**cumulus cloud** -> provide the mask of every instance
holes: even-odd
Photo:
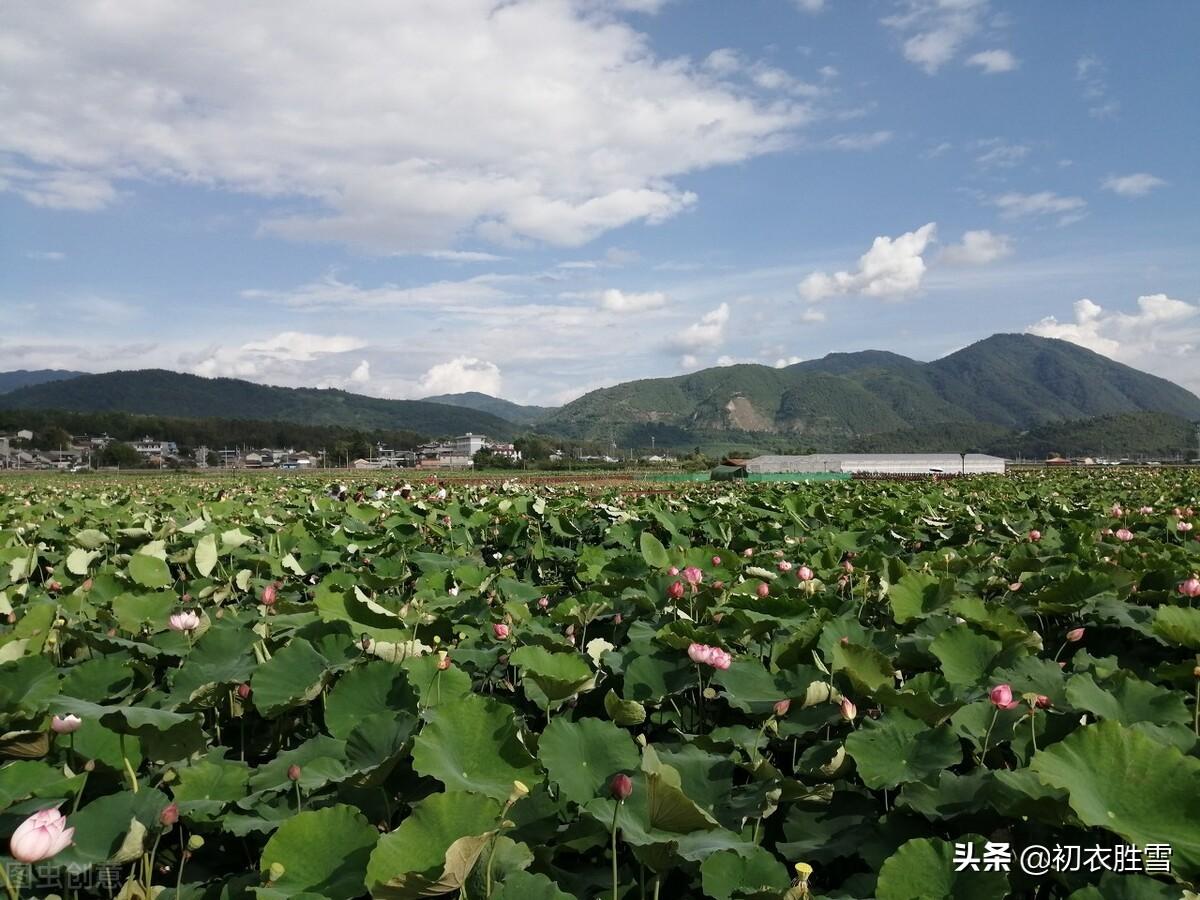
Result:
[[[1006,218],[1015,218],[1033,216],[1059,215],[1059,225],[1066,225],[1081,218],[1087,205],[1085,200],[1077,196],[1062,196],[1050,191],[1032,193],[1009,192],[991,197],[991,203],[1001,211],[1001,215]]]
[[[666,305],[668,301],[667,295],[661,291],[649,292],[626,292],[616,289],[608,289],[601,292],[599,299],[600,307],[606,311],[622,313],[636,313],[660,308]]]
[[[368,345],[363,339],[346,335],[328,335],[289,331],[259,341],[250,341],[234,346],[216,345],[180,354],[178,361],[187,372],[207,377],[236,377],[276,383],[289,383],[291,376],[303,370],[306,366],[328,357],[360,350]]]
[[[352,8],[269,0],[252,5],[182,0],[168,4],[19,4],[5,12],[6,52],[0,55],[1,187],[43,207],[99,209],[146,181],[197,185],[256,196],[270,204],[262,229],[291,239],[345,242],[384,253],[442,250],[471,232],[492,242],[579,245],[608,230],[637,222],[658,223],[691,206],[697,198],[674,181],[688,173],[745,160],[780,147],[809,113],[793,93],[769,96],[728,84],[682,60],[656,58],[645,35],[604,9],[655,11],[659,0],[623,0],[600,4],[512,0],[413,0],[398,17],[394,2],[365,0]]]
[[[350,374],[349,381],[356,384],[365,384],[369,382],[371,377],[369,360],[361,360],[360,362]]]
[[[502,380],[500,369],[494,363],[473,357],[460,356],[448,361],[433,366],[419,379],[417,387],[421,396],[427,396],[474,391],[497,396],[501,390]]]
[[[803,357],[796,355],[789,355],[791,356],[777,358],[774,364],[774,368],[783,368],[803,362]]]
[[[995,234],[988,230],[969,230],[964,233],[960,243],[948,245],[942,252],[941,259],[946,263],[958,265],[984,265],[1012,255],[1013,243],[1010,236],[1002,234]]]
[[[691,324],[673,338],[673,343],[677,348],[692,351],[718,346],[724,341],[726,327],[729,322],[731,314],[729,305],[723,302],[716,308],[706,313],[696,322]]]
[[[1073,320],[1060,322],[1055,316],[1049,316],[1027,327],[1027,333],[1070,341],[1120,361],[1184,384],[1196,391],[1200,384],[1200,306],[1160,294],[1139,296],[1136,313],[1110,312],[1088,298],[1077,300],[1073,307]]]
[[[968,65],[977,66],[986,74],[995,74],[1009,72],[1014,70],[1020,65],[1011,52],[1001,49],[996,49],[975,53],[966,60]]]
[[[928,74],[933,74],[959,54],[964,44],[981,30],[988,6],[987,0],[906,0],[903,11],[882,20],[884,24],[896,30],[903,39],[902,50],[906,59],[923,69]]]
[[[931,222],[917,229],[894,238],[883,236],[876,237],[870,249],[860,257],[858,269],[854,272],[838,271],[832,274],[813,272],[799,284],[798,290],[802,298],[809,302],[816,302],[840,295],[855,294],[877,297],[903,297],[919,290],[926,268],[922,255],[930,242],[936,239],[936,224]]]
[[[1139,197],[1145,195],[1155,188],[1166,185],[1166,181],[1148,173],[1136,173],[1122,176],[1111,175],[1105,178],[1102,183],[1102,188],[1126,197]]]

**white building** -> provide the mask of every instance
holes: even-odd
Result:
[[[468,432],[464,435],[454,438],[453,444],[456,456],[471,458],[484,447],[487,442],[486,437]]]
[[[148,458],[174,456],[178,455],[178,448],[176,442],[153,439],[145,436],[142,440],[133,442],[133,447],[142,456]]]
[[[936,453],[880,453],[876,454],[817,454],[790,456],[778,455],[758,456],[745,464],[749,474],[772,473],[804,473],[837,472],[851,474],[1005,474],[1005,459],[983,454]]]

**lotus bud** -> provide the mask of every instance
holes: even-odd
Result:
[[[509,626],[503,623],[495,623],[492,627],[494,637],[498,640],[505,640],[509,637],[510,631]]]
[[[611,796],[619,802],[623,802],[632,794],[633,788],[633,783],[630,777],[620,772],[612,778],[609,785],[609,789]]]
[[[843,697],[840,703],[840,714],[843,720],[847,722],[853,722],[857,715],[857,709],[855,705],[849,698]]]
[[[1048,696],[1039,694],[1035,697],[1034,704],[1036,708],[1045,710],[1051,708],[1052,702]]]
[[[249,683],[240,683],[237,688],[237,695],[240,700],[244,701],[249,699],[252,693],[251,687]]]
[[[81,586],[84,591],[90,591],[92,588],[94,583],[92,578],[89,577],[83,582]]]
[[[812,569],[806,565],[801,565],[796,571],[796,576],[799,581],[808,582],[814,578],[814,573]]]
[[[549,604],[549,597],[541,597],[538,601],[538,606],[542,609],[548,608]]]
[[[1015,700],[1013,696],[1011,686],[1007,684],[1001,684],[993,687],[989,692],[989,701],[998,709],[1006,710],[1011,709],[1018,705],[1019,701]]]
[[[755,551],[753,547],[748,547],[744,549],[742,554],[744,558],[749,558],[753,556]]]
[[[263,588],[261,596],[261,602],[267,606],[272,606],[277,602],[278,583],[272,583]]]
[[[721,557],[715,555],[711,558],[711,562],[713,566],[721,566]]]
[[[668,569],[668,575],[673,577],[679,575],[680,570],[675,566],[671,565]]]
[[[1041,540],[1042,535],[1040,531],[1036,529],[1033,529],[1028,532],[1028,537],[1029,541],[1033,542],[1037,542]]]
[[[777,565],[777,569],[782,573],[786,573],[792,570],[793,565],[790,561],[782,560]]]
[[[725,585],[722,580],[713,580],[712,585],[713,589],[719,591],[724,589]]]
[[[1133,533],[1128,529],[1122,528],[1115,531],[1115,537],[1121,541],[1124,542],[1132,541],[1134,537]]]
[[[449,669],[451,665],[448,652],[444,650],[439,650],[437,656],[437,669],[440,671],[444,671]]]
[[[61,716],[56,715],[52,718],[51,727],[54,732],[60,734],[70,734],[77,730],[83,723],[82,719],[72,714]]]
[[[1022,584],[1020,581],[1016,581],[1009,584],[1009,590],[1013,592],[1019,592],[1022,588]]]
[[[1073,629],[1072,629],[1066,633],[1066,640],[1069,642],[1079,642],[1085,637],[1085,627],[1078,627]]]
[[[773,708],[775,716],[781,718],[786,716],[789,712],[791,703],[790,699],[782,699],[775,702]]]
[[[49,808],[36,812],[24,820],[15,830],[10,839],[10,854],[17,862],[28,864],[36,863],[54,856],[71,845],[75,828],[66,828],[66,819],[57,809]]]
[[[287,778],[293,782],[296,782],[300,780],[302,774],[302,770],[300,766],[296,764],[291,764],[287,770]]]
[[[693,587],[701,583],[703,578],[703,573],[698,567],[692,566],[684,567],[683,573],[684,579]]]
[[[667,597],[672,600],[679,600],[684,597],[685,591],[683,583],[679,581],[675,581],[667,588]]]
[[[167,828],[171,828],[178,822],[179,816],[179,808],[177,804],[173,802],[162,809],[159,815],[159,820],[160,824]]]
[[[1185,580],[1178,586],[1178,590],[1181,595],[1194,599],[1200,597],[1200,578],[1194,575]]]
[[[770,592],[769,585],[765,582],[759,582],[755,588],[756,594],[759,598],[764,598],[768,597]]]

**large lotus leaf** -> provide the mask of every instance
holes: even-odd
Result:
[[[392,832],[382,837],[371,855],[366,881],[372,897],[396,900],[443,894],[460,888],[499,823],[501,806],[498,801],[472,793],[449,792],[431,795],[415,804],[410,815]]]
[[[667,696],[681,692],[696,685],[696,670],[685,653],[669,653],[661,650],[651,653],[635,653],[625,666],[623,697],[640,702],[660,703]]]
[[[401,666],[408,674],[408,683],[418,696],[420,708],[430,708],[459,701],[472,696],[472,683],[470,675],[460,667],[454,665],[443,671],[438,668],[438,657],[431,655],[405,659]]]
[[[894,680],[894,667],[889,659],[876,649],[853,643],[839,643],[833,646],[830,660],[833,670],[846,674],[855,687],[866,692],[873,692],[883,687],[892,685]]]
[[[510,662],[521,669],[523,678],[533,682],[550,703],[558,703],[590,687],[594,682],[594,673],[586,661],[579,655],[572,653],[552,653],[539,646],[525,645],[510,653]]]
[[[174,593],[163,591],[155,593],[144,593],[140,594],[124,593],[113,599],[111,607],[122,630],[126,632],[138,633],[144,625],[153,624],[153,630],[161,630],[165,628],[169,615],[178,607],[179,599]]]
[[[131,578],[139,585],[149,588],[160,588],[170,586],[173,581],[168,565],[163,559],[143,553],[136,553],[130,559],[128,565],[128,571]]]
[[[733,791],[734,763],[726,756],[708,752],[695,745],[666,745],[654,745],[654,751],[659,761],[678,773],[680,786],[690,799],[705,811],[716,816],[718,808],[727,806]]]
[[[760,713],[769,712],[779,700],[803,697],[810,683],[819,677],[815,669],[803,666],[777,673],[771,673],[756,659],[736,659],[727,670],[715,670],[711,680],[723,688],[726,701],[732,706],[745,712]]]
[[[720,851],[706,858],[700,868],[704,893],[716,900],[730,900],[735,896],[757,893],[761,891],[784,891],[790,884],[789,874],[783,865],[769,851],[757,846],[750,853],[744,856],[730,850]]]
[[[199,574],[204,577],[208,577],[216,566],[218,559],[218,553],[215,535],[207,534],[202,537],[197,544],[194,555],[194,560]]]
[[[247,682],[255,672],[256,660],[251,648],[259,639],[255,632],[233,621],[221,619],[214,624],[195,645],[180,668],[174,671],[171,682],[172,693],[181,703],[196,700],[203,694],[223,686]]]
[[[165,732],[197,723],[199,714],[186,714],[139,705],[102,705],[71,697],[61,696],[54,701],[55,709],[61,714],[74,714],[85,720],[97,721],[119,732],[143,735],[152,731]]]
[[[98,702],[125,695],[132,686],[136,675],[129,653],[121,652],[88,659],[66,670],[62,682],[62,692],[67,695],[94,702]]]
[[[346,759],[348,771],[356,776],[354,783],[361,786],[379,785],[384,780],[398,762],[416,725],[416,717],[406,711],[392,712],[384,711],[363,718],[350,733],[346,742]]]
[[[638,750],[630,735],[611,723],[593,718],[582,718],[574,723],[562,717],[553,720],[540,737],[537,757],[545,767],[551,780],[558,784],[564,797],[582,805],[596,798],[607,786],[614,774],[635,772],[641,762]]]
[[[58,865],[101,864],[118,857],[121,852],[141,854],[141,843],[148,831],[157,828],[159,815],[170,801],[162,792],[143,787],[138,792],[124,791],[99,797],[68,816],[68,825],[75,828],[74,844],[54,859]]]
[[[1071,808],[1088,825],[1106,829],[1138,845],[1157,843],[1169,844],[1173,847],[1172,867],[1184,879],[1193,879],[1200,871],[1200,761],[1113,721],[1105,721],[1079,729],[1062,741],[1035,754],[1029,766],[1045,782],[1068,791]]]
[[[307,791],[317,790],[329,783],[339,781],[346,777],[346,749],[345,742],[323,735],[317,735],[294,749],[278,754],[274,759],[254,770],[249,781],[251,792],[278,791],[290,790],[293,786],[287,772],[291,765],[297,765],[301,767],[300,787]]]
[[[109,538],[101,531],[94,529],[82,529],[74,534],[72,540],[81,547],[85,548],[89,550],[94,550],[109,542]]]
[[[296,897],[306,894],[337,900],[350,900],[362,896],[368,863],[379,838],[378,832],[357,810],[344,804],[302,812],[283,823],[267,843],[262,853],[259,867],[269,890],[264,896],[277,897]],[[274,880],[269,879],[270,868],[276,863],[284,868],[282,876]]]
[[[79,730],[72,735],[76,766],[87,760],[92,760],[99,766],[105,766],[116,772],[123,772],[125,758],[136,772],[143,760],[142,743],[136,736],[129,735],[125,736],[112,729],[106,727],[97,721],[87,721]],[[69,739],[60,738],[58,743],[70,746]]]
[[[1090,885],[1073,892],[1068,896],[1067,900],[1180,900],[1182,895],[1179,886],[1169,885],[1146,876],[1124,872],[1120,873],[1105,872],[1101,877],[1098,885]]]
[[[222,803],[234,802],[245,797],[248,791],[250,769],[245,763],[217,758],[206,758],[189,765],[179,767],[176,771],[176,779],[170,786],[174,799],[182,804],[205,801],[214,801]]]
[[[82,576],[86,575],[92,562],[102,555],[97,551],[92,551],[76,548],[69,553],[66,560],[66,567],[71,574]]]
[[[544,874],[518,871],[509,874],[492,896],[493,900],[576,900],[574,895],[562,891]]]
[[[642,556],[648,566],[653,569],[662,570],[666,569],[670,566],[671,561],[667,551],[663,544],[650,531],[643,531],[640,537],[640,548]]]
[[[305,704],[317,697],[323,688],[328,668],[327,660],[306,641],[296,638],[274,653],[271,659],[257,668],[251,681],[254,705],[266,718],[274,717],[291,708]]]
[[[400,643],[411,638],[413,634],[396,615],[372,603],[366,603],[355,597],[353,581],[343,577],[346,573],[336,573],[322,580],[315,592],[315,603],[321,619],[327,622],[347,622],[355,635],[366,634],[375,640]]]
[[[1066,692],[1068,702],[1075,708],[1090,712],[1099,718],[1113,720],[1125,725],[1146,722],[1162,725],[1175,724],[1191,724],[1192,717],[1179,694],[1123,672],[1106,682],[1107,689],[1098,685],[1090,674],[1073,675],[1067,683]]]
[[[945,726],[930,728],[922,722],[901,713],[893,713],[878,720],[864,719],[859,729],[847,737],[845,744],[847,753],[854,759],[863,782],[873,789],[892,788],[907,782],[921,781],[962,761],[962,748],[958,738]]]
[[[540,781],[533,759],[520,740],[511,707],[491,699],[470,695],[453,703],[443,704],[428,711],[430,719],[416,739],[412,754],[413,766],[419,773],[438,779],[449,789],[476,792],[498,799],[506,799],[516,779],[529,783]]]
[[[1156,609],[1153,625],[1153,632],[1171,643],[1194,649],[1200,649],[1200,609],[1189,607],[1161,606]]]
[[[941,772],[936,783],[913,782],[905,785],[897,798],[897,806],[911,809],[932,820],[945,819],[978,811],[987,807],[991,801],[990,792],[992,785],[993,773],[986,769],[979,769],[963,776],[951,772]]]
[[[959,625],[947,629],[937,636],[930,645],[929,650],[941,663],[942,671],[950,685],[973,686],[982,681],[1002,647],[1000,643],[976,632],[966,625]]]
[[[62,798],[73,796],[78,790],[83,781],[82,776],[68,777],[60,770],[43,761],[17,760],[0,767],[0,811],[15,803],[31,797],[48,798]]]
[[[937,576],[916,572],[910,572],[888,587],[888,596],[895,621],[899,624],[904,624],[912,620],[921,618],[949,601],[949,591]]]
[[[326,698],[325,717],[326,727],[333,736],[344,738],[366,717],[388,710],[416,710],[417,702],[415,693],[409,686],[405,671],[393,664],[380,661],[372,661],[353,669],[340,678]]]
[[[878,900],[940,900],[945,897],[954,900],[1002,900],[1009,895],[1008,876],[1001,872],[954,871],[954,845],[938,839],[921,838],[908,841],[884,862],[879,872],[876,893]],[[976,846],[975,856],[981,858],[983,853],[980,839],[967,836],[962,841],[971,840]]]

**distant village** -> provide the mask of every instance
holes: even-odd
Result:
[[[428,443],[409,451],[375,444],[366,457],[336,458],[322,449],[312,451],[289,448],[210,447],[200,446],[182,452],[176,441],[146,436],[139,440],[118,442],[108,436],[65,436],[56,448],[39,447],[33,431],[25,429],[9,434],[0,434],[0,469],[34,469],[76,471],[92,468],[121,468],[121,463],[112,464],[116,454],[106,453],[117,442],[132,450],[124,452],[126,467],[177,468],[271,469],[294,470],[334,467],[367,470],[412,468],[421,469],[466,469],[481,465],[511,466],[522,462],[522,452],[511,443],[492,440],[481,434],[468,433],[446,440]],[[576,451],[570,458],[581,463],[614,464],[623,461],[616,456],[583,454]],[[646,463],[674,463],[672,455],[652,454],[639,459]],[[550,452],[549,461],[557,464],[569,458],[561,448]]]

